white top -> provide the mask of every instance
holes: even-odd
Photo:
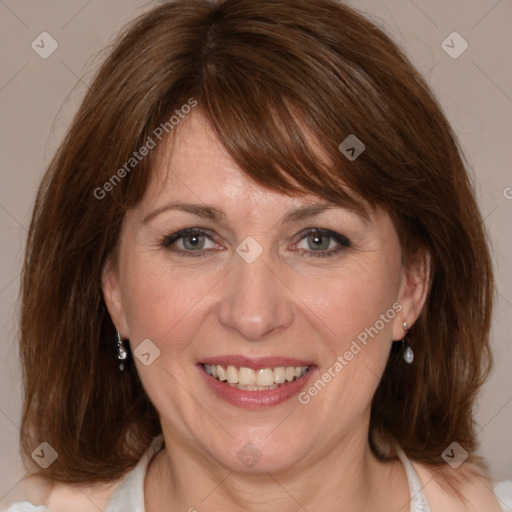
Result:
[[[144,482],[147,469],[152,457],[163,447],[163,436],[159,435],[154,440],[135,467],[125,475],[112,495],[107,505],[105,512],[144,512]],[[400,449],[398,456],[404,467],[408,481],[411,504],[409,512],[431,512],[418,475],[411,462]],[[508,512],[512,510],[512,482],[507,481],[495,485],[495,492],[504,511]],[[35,506],[25,501],[14,503],[0,512],[51,512],[46,506]]]

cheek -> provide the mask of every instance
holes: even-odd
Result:
[[[399,265],[386,266],[385,262],[381,264],[368,261],[362,264],[351,266],[331,280],[324,282],[322,291],[311,283],[304,292],[308,294],[307,307],[302,310],[314,327],[315,334],[322,334],[318,344],[319,368],[318,377],[304,392],[301,403],[310,402],[313,411],[320,416],[323,412],[336,430],[338,424],[352,425],[365,416],[388,360],[394,320],[400,313],[401,305],[396,302],[398,286]],[[397,272],[389,272],[394,268]]]
[[[399,262],[395,258],[390,262],[387,258],[379,260],[372,255],[365,258],[361,257],[348,264],[328,278],[320,279],[304,279],[301,285],[305,306],[304,311],[316,325],[320,326],[325,335],[324,340],[330,339],[330,348],[338,353],[348,348],[353,340],[360,336],[364,340],[364,333],[372,332],[371,339],[391,340],[393,320],[399,306],[393,307],[397,297],[400,268]]]
[[[162,349],[167,348],[163,340],[173,339],[172,350],[178,350],[187,344],[187,339],[180,335],[188,328],[189,339],[192,335],[195,323],[194,318],[200,308],[200,303],[214,284],[214,277],[207,273],[198,271],[191,273],[175,268],[162,257],[155,258],[152,254],[140,254],[126,260],[126,278],[125,285],[122,291],[123,297],[123,304],[129,328],[132,347],[144,339],[148,338],[152,340]]]

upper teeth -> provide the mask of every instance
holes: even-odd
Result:
[[[251,368],[243,367],[237,367],[230,365],[226,367],[221,365],[214,365],[204,364],[205,370],[208,374],[221,381],[226,381],[231,384],[239,384],[243,386],[259,386],[264,387],[283,383],[286,381],[291,381],[304,375],[309,367],[307,366],[295,367],[291,366],[287,367],[263,368],[255,370]]]

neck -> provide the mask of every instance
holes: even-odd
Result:
[[[166,435],[164,430],[166,448],[156,455],[149,467],[145,483],[146,512],[212,510],[259,512],[268,511],[269,505],[283,512],[295,512],[299,510],[330,510],[342,503],[344,512],[378,510],[382,512],[402,509],[410,500],[405,472],[400,462],[383,463],[377,460],[371,452],[365,437],[347,438],[336,446],[305,461],[299,461],[296,465],[281,472],[262,471],[258,473],[243,473],[231,471],[211,460],[205,459],[203,454],[190,451],[191,447]]]

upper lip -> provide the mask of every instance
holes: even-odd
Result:
[[[314,366],[313,362],[309,360],[302,360],[295,358],[274,356],[262,357],[249,357],[238,355],[228,355],[222,356],[210,357],[200,361],[200,364],[216,365],[241,367],[245,367],[255,369],[294,366],[294,367],[307,366]]]

